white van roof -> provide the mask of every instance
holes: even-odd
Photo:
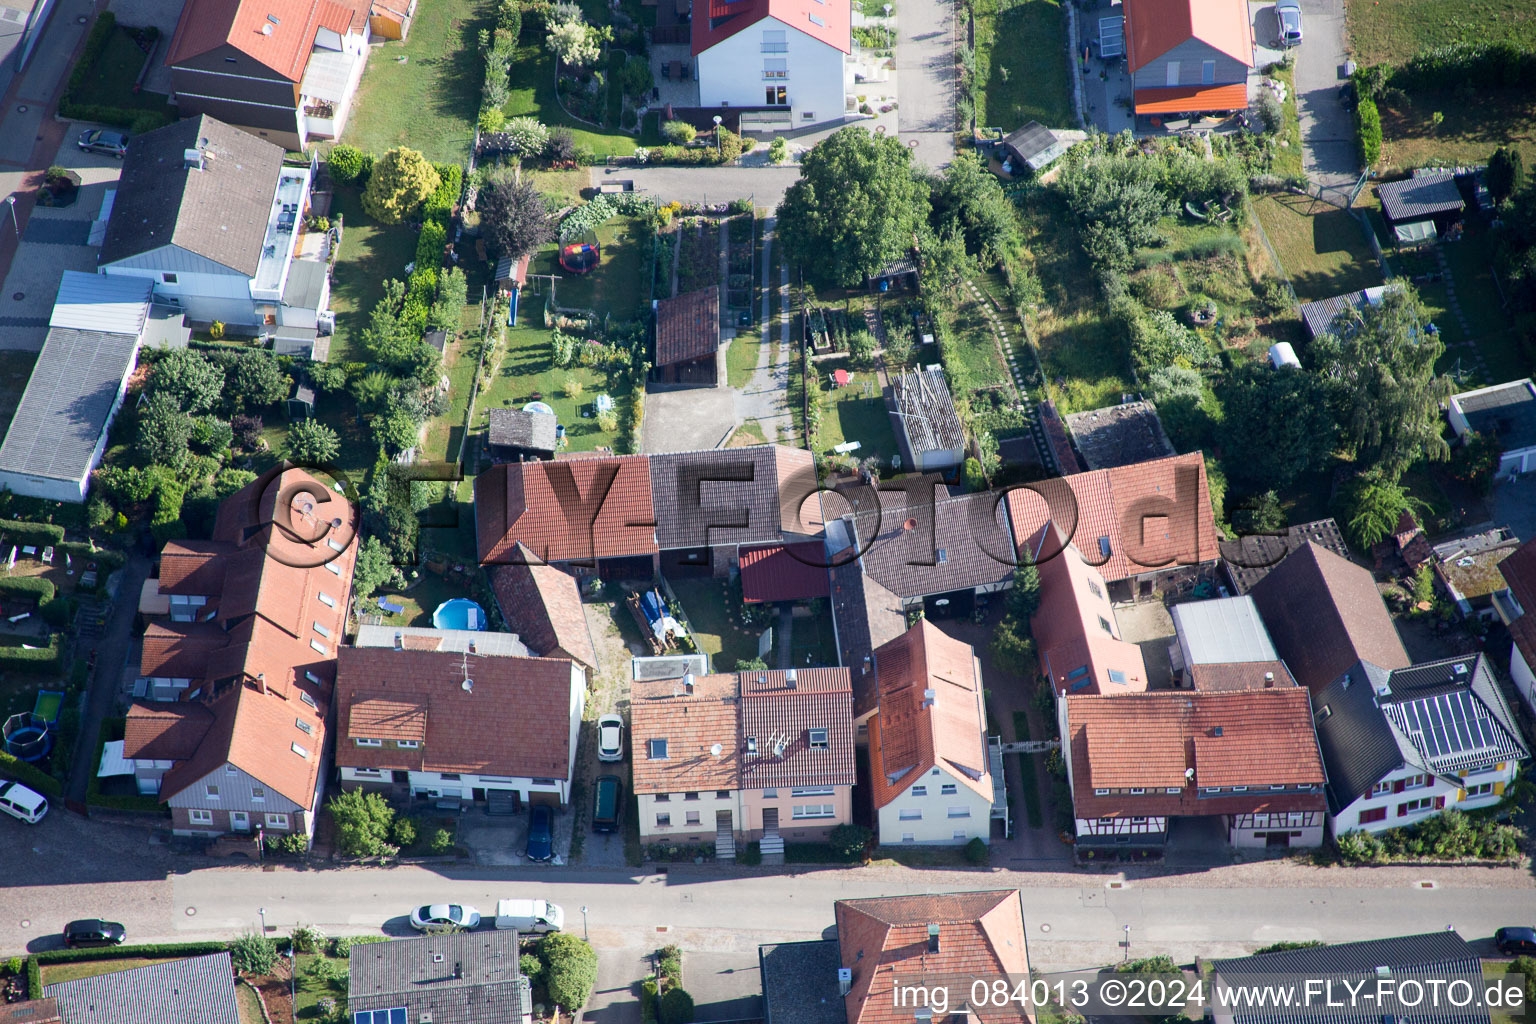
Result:
[[[46,798],[39,794],[18,783],[0,784],[0,794],[7,798],[11,803],[29,813],[34,812],[47,804]]]

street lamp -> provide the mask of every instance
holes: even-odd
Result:
[[[15,209],[16,199],[15,195],[11,195],[6,197],[5,201],[8,206],[16,235],[19,243],[19,224],[17,220]]]
[[[713,116],[713,122],[715,126],[715,138],[717,145],[717,153],[722,153],[721,145],[720,128],[722,121],[722,116],[717,114]]]
[[[261,919],[261,933],[264,937],[266,932],[265,915],[265,907],[261,907],[257,909]]]
[[[1124,943],[1125,952],[1124,956],[1124,960],[1128,961],[1130,942],[1131,925],[1127,924],[1124,927],[1125,938]]]
[[[581,905],[580,910],[583,916],[583,926],[584,940],[589,941],[587,922],[587,917],[589,909],[587,905]]]
[[[883,6],[885,17],[888,20],[891,14],[893,5],[890,3],[885,3]]]

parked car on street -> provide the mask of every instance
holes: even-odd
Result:
[[[126,937],[126,930],[122,924],[98,919],[84,919],[68,923],[65,927],[63,935],[66,948],[94,948],[115,946],[123,943]]]
[[[82,151],[103,153],[121,159],[125,156],[130,137],[127,133],[98,129],[88,129],[79,136],[77,144]]]
[[[598,759],[603,762],[619,762],[623,760],[623,718],[616,714],[608,714],[600,717],[597,722],[598,744]]]
[[[1299,45],[1303,39],[1301,13],[1299,0],[1277,0],[1274,10],[1279,27],[1280,42],[1282,46],[1287,48]]]
[[[16,782],[0,782],[0,810],[29,824],[38,824],[46,814],[49,807],[47,799],[40,794]]]
[[[618,776],[606,774],[596,779],[594,806],[592,824],[595,832],[611,832],[616,830],[621,814],[623,791],[622,783]]]
[[[1528,927],[1501,927],[1494,933],[1495,943],[1501,954],[1508,956],[1536,955],[1536,928]]]
[[[477,910],[469,906],[454,904],[434,904],[419,907],[411,912],[410,921],[412,927],[419,931],[431,931],[455,929],[473,929],[479,925],[481,918]]]
[[[535,805],[531,808],[528,835],[524,854],[529,860],[541,862],[551,860],[553,852],[553,812],[549,807],[542,805]]]

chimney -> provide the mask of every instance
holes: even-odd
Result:
[[[258,687],[263,695],[267,695],[268,691],[264,673],[258,673],[257,680]]]
[[[462,979],[462,966],[461,962],[455,962],[453,975],[454,979]]]
[[[1273,672],[1265,672],[1264,679],[1266,688],[1273,687],[1275,678]]]
[[[929,924],[927,932],[927,951],[930,953],[938,953],[940,948],[939,941],[939,924]]]
[[[684,675],[682,680],[683,686],[683,695],[693,695],[695,687],[695,676],[690,672]]]
[[[838,982],[838,990],[840,996],[845,996],[850,992],[852,981],[852,969],[844,967],[840,967],[837,972]]]
[[[476,643],[473,639],[468,642],[468,653],[477,653],[477,648]]]
[[[921,707],[925,709],[933,706],[936,700],[936,690],[931,688],[926,688],[923,692],[923,698]]]
[[[393,643],[394,649],[399,650],[403,649],[403,633],[397,631],[394,635],[394,641]]]
[[[188,148],[184,150],[184,165],[186,169],[203,170],[203,150],[199,147],[194,148]]]
[[[785,680],[787,688],[792,689],[796,689],[797,677],[795,668],[791,668],[786,671]]]

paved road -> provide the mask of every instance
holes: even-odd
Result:
[[[954,156],[953,135],[955,121],[954,96],[957,71],[955,65],[956,18],[954,0],[902,0],[897,6],[898,38],[895,50],[898,104],[898,128],[900,140],[912,147],[916,158],[933,169],[939,169],[951,162]]]
[[[737,199],[751,199],[757,207],[775,208],[785,192],[799,177],[798,166],[770,167],[623,167],[610,169],[595,167],[590,172],[592,185],[596,187],[604,181],[618,179],[634,180],[636,189],[647,191],[661,200],[712,204],[730,202]]]
[[[1315,185],[1340,187],[1351,184],[1360,173],[1352,117],[1344,108],[1339,96],[1340,87],[1344,84],[1343,68],[1346,58],[1344,0],[1301,0],[1305,38],[1298,50],[1295,83],[1302,141],[1304,170]]]

